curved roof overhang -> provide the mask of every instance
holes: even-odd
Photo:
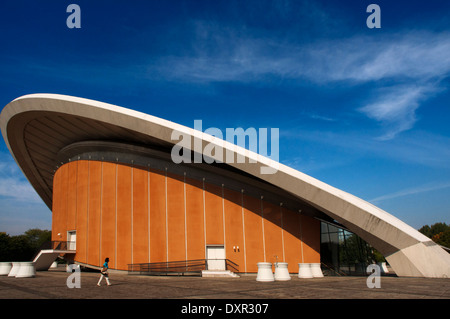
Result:
[[[276,187],[302,202],[306,203],[340,223],[379,250],[387,259],[398,275],[409,276],[440,277],[450,277],[450,255],[424,235],[390,214],[363,200],[268,158],[202,132],[159,118],[121,107],[87,99],[53,94],[33,94],[20,97],[7,104],[0,115],[0,125],[4,139],[12,155],[29,181],[46,204],[51,208],[52,196],[52,180],[60,151],[70,145],[78,142],[98,140],[113,140],[118,142],[148,145],[167,153],[178,141],[172,140],[172,133],[176,131],[191,139],[191,145],[215,145],[236,156],[243,156],[245,161],[225,164],[235,171]],[[271,169],[273,173],[267,175],[267,168]]]

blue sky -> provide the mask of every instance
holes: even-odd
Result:
[[[93,99],[137,110],[192,127],[196,119],[203,120],[203,128],[280,128],[280,162],[371,202],[416,228],[437,222],[450,223],[450,89],[450,3],[445,1],[281,1],[99,1],[43,1],[1,0],[0,5],[0,106],[20,96],[32,93],[57,93]],[[0,146],[0,230],[15,236],[31,228],[51,229],[51,213],[29,185],[3,142]],[[377,3],[381,9],[381,29],[371,29],[366,26],[367,5]],[[73,2],[81,7],[81,29],[68,29],[66,7]]]

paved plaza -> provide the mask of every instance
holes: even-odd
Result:
[[[442,300],[437,304],[441,306],[450,298],[450,279],[402,278],[394,276],[381,276],[380,288],[368,288],[366,283],[367,277],[352,277],[348,276],[301,279],[293,275],[290,281],[256,282],[256,275],[247,275],[236,278],[210,278],[179,276],[149,276],[129,275],[123,272],[114,272],[110,274],[111,286],[106,286],[104,279],[101,286],[96,286],[100,275],[96,272],[80,272],[80,288],[67,288],[67,278],[71,275],[61,268],[53,270],[38,272],[34,278],[17,278],[5,276],[0,276],[0,297],[3,305],[16,300],[76,300],[154,300],[150,304],[155,306],[155,299],[159,305],[167,305],[168,301],[176,300],[173,311],[181,311],[181,307],[202,304],[211,304],[211,299],[219,302],[231,300],[235,303],[261,302],[268,303],[278,300],[288,301],[290,305],[307,300],[314,303],[318,300],[331,300],[335,302],[339,300],[382,300],[388,303],[392,300]]]
[[[380,288],[367,288],[367,277],[333,276],[328,276],[321,278],[301,279],[292,274],[292,279],[288,281],[258,282],[255,275],[244,275],[238,278],[211,278],[183,276],[149,276],[129,275],[125,272],[114,272],[110,274],[111,287],[103,280],[100,287],[96,286],[100,275],[96,272],[80,272],[80,288],[67,288],[67,278],[71,275],[60,267],[56,270],[38,271],[35,278],[17,278],[5,276],[0,276],[0,299],[6,299],[101,299],[105,298],[120,299],[126,298],[137,299],[274,299],[420,299],[450,299],[450,279],[410,278],[391,276],[381,276],[380,281]]]

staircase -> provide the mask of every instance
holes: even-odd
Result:
[[[240,276],[229,270],[203,270],[202,273],[202,277],[224,277],[239,278]]]
[[[233,272],[239,272],[239,266],[230,260],[226,259],[198,259],[196,260],[174,261],[166,262],[128,264],[128,274],[133,275],[164,275],[162,276],[175,275],[182,276],[189,275],[193,275],[205,277],[240,277]],[[223,265],[223,269],[210,269],[210,264],[217,265]],[[221,264],[217,262],[221,260]],[[211,263],[212,260],[216,263]]]
[[[50,241],[52,242],[47,242],[42,245],[38,253],[35,257],[33,261],[34,262],[36,271],[48,270],[53,262],[54,262],[59,255],[64,254],[73,254],[76,252],[74,243],[65,241]]]

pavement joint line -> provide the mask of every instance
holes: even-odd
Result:
[[[103,299],[107,298],[170,299],[314,299],[439,299],[449,299],[450,279],[438,280],[425,278],[381,277],[381,289],[371,289],[366,286],[366,277],[362,276],[354,277],[336,277],[326,276],[322,278],[303,279],[294,277],[289,281],[257,282],[255,276],[244,276],[237,278],[170,277],[152,276],[129,276],[125,274],[111,275],[112,288],[96,287],[98,272],[82,272],[82,289],[72,290],[66,287],[66,279],[70,274],[64,271],[37,272],[37,276],[29,281],[25,279],[11,279],[0,278],[0,299],[40,298],[55,299]]]
[[[5,286],[11,289],[13,289],[31,294],[50,299],[57,299],[60,297],[50,293],[46,292],[46,293],[33,289],[16,285],[11,283],[1,282],[0,281],[0,285]]]
[[[267,292],[285,289],[287,287],[280,284],[274,287],[267,287],[269,286],[248,289],[244,290],[238,288],[226,291],[225,293],[230,293],[247,295],[252,292]],[[422,293],[417,293],[400,290],[388,291],[381,289],[376,290],[371,290],[367,292],[371,294],[396,295],[400,294],[407,296],[418,296],[422,298],[428,297]],[[211,289],[202,287],[201,289],[209,291],[206,293],[193,295],[179,296],[176,298],[191,297],[199,297],[207,295],[224,294],[224,290],[218,290],[218,288],[213,288]],[[157,283],[153,283],[150,285],[155,286],[178,289],[199,289],[201,288],[185,287],[179,286],[183,283],[177,283],[173,285],[169,285]],[[309,281],[308,287],[304,287],[306,288],[316,290],[320,290],[331,291],[337,288],[333,287],[323,287],[315,285],[319,282],[317,281],[314,283]],[[346,291],[359,291],[362,289],[355,287],[346,287]],[[360,281],[362,278],[351,278],[352,281]],[[148,283],[140,283],[140,285],[148,285]],[[440,296],[444,295],[446,291],[444,291]],[[337,280],[333,282],[340,282],[340,280]],[[271,282],[266,284],[272,284]]]

